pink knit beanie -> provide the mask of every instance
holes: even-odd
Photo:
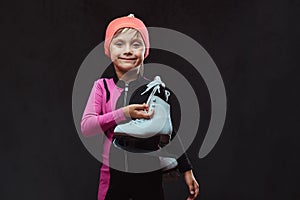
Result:
[[[136,18],[135,18],[133,14],[130,14],[130,15],[114,19],[114,20],[110,22],[106,30],[106,33],[104,45],[105,54],[109,57],[110,57],[110,53],[109,48],[111,41],[114,35],[119,29],[124,28],[133,28],[139,31],[145,44],[146,49],[145,50],[144,58],[148,57],[150,45],[149,40],[149,36],[148,31],[145,25],[140,19]]]

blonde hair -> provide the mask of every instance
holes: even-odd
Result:
[[[135,33],[133,37],[136,38],[140,37],[140,39],[141,37],[144,45],[145,47],[145,43],[139,31],[133,28],[127,27],[123,28],[119,28],[121,29],[117,30],[113,37],[113,39],[115,38],[122,33],[125,33],[129,31],[135,31]],[[144,67],[143,60],[142,62],[139,69],[139,73],[142,77],[144,73]]]
[[[118,30],[116,32],[113,37],[114,38],[115,38],[122,33],[125,33],[131,31],[135,31],[135,33],[134,37],[136,37],[136,38],[140,36],[142,39],[142,36],[141,36],[139,31],[133,28],[125,27],[126,28],[121,28]]]

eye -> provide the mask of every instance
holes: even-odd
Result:
[[[134,42],[133,45],[134,48],[138,48],[142,46],[141,43],[137,42]]]
[[[115,45],[119,47],[120,47],[124,44],[121,42],[116,42]]]

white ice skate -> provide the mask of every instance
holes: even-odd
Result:
[[[153,136],[157,134],[163,135],[171,137],[172,131],[172,124],[170,114],[170,105],[165,101],[159,97],[155,95],[156,91],[160,92],[160,84],[164,87],[164,83],[161,81],[159,76],[157,76],[154,81],[150,82],[147,86],[147,89],[140,95],[142,95],[148,91],[153,88],[153,89],[146,103],[149,105],[149,113],[154,109],[154,114],[151,119],[141,119],[131,120],[130,122],[116,126],[113,133],[117,136],[130,136],[138,138],[148,138]],[[168,99],[169,92],[166,92],[166,99]]]

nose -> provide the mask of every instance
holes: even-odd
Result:
[[[124,54],[127,55],[128,55],[132,54],[132,50],[130,45],[126,45],[124,50]]]

